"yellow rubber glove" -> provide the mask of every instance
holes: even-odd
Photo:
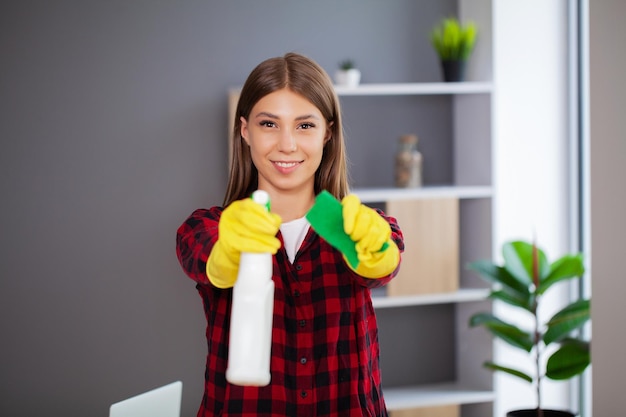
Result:
[[[222,213],[218,227],[218,239],[209,256],[206,267],[207,275],[212,284],[219,288],[229,288],[234,286],[237,277],[241,252],[260,253],[270,253],[275,254],[282,244],[276,236],[282,220],[278,215],[268,212],[265,207],[255,202],[250,198],[232,202]]]
[[[356,195],[350,194],[342,199],[342,212],[344,224],[344,230],[355,243],[359,264],[355,270],[347,263],[357,274],[367,278],[380,278],[388,275],[396,269],[400,260],[399,250],[396,244],[391,239],[391,229],[387,221],[373,209],[362,204]],[[381,251],[385,242],[389,246]]]

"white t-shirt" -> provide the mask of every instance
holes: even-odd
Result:
[[[296,254],[307,234],[310,225],[305,216],[301,218],[297,219],[281,224],[280,229],[283,239],[285,248],[290,262],[293,263]]]

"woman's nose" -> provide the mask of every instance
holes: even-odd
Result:
[[[278,145],[279,150],[283,152],[294,152],[297,148],[296,142],[295,138],[291,132],[286,131],[281,134]]]

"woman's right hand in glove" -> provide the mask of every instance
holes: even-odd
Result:
[[[260,253],[270,253],[275,254],[280,247],[280,240],[276,237],[281,223],[281,218],[276,214],[268,212],[265,207],[255,202],[250,197],[242,200],[232,202],[222,213],[218,227],[218,239],[209,256],[206,267],[207,276],[211,283],[219,288],[229,288],[234,286],[237,276],[241,252]]]

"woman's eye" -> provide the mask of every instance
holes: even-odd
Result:
[[[260,122],[260,125],[264,127],[274,127],[277,125],[272,121],[268,120],[264,120]]]
[[[303,123],[299,126],[303,129],[306,130],[312,128],[313,128],[316,126],[312,123],[310,123],[306,122],[308,123]]]

